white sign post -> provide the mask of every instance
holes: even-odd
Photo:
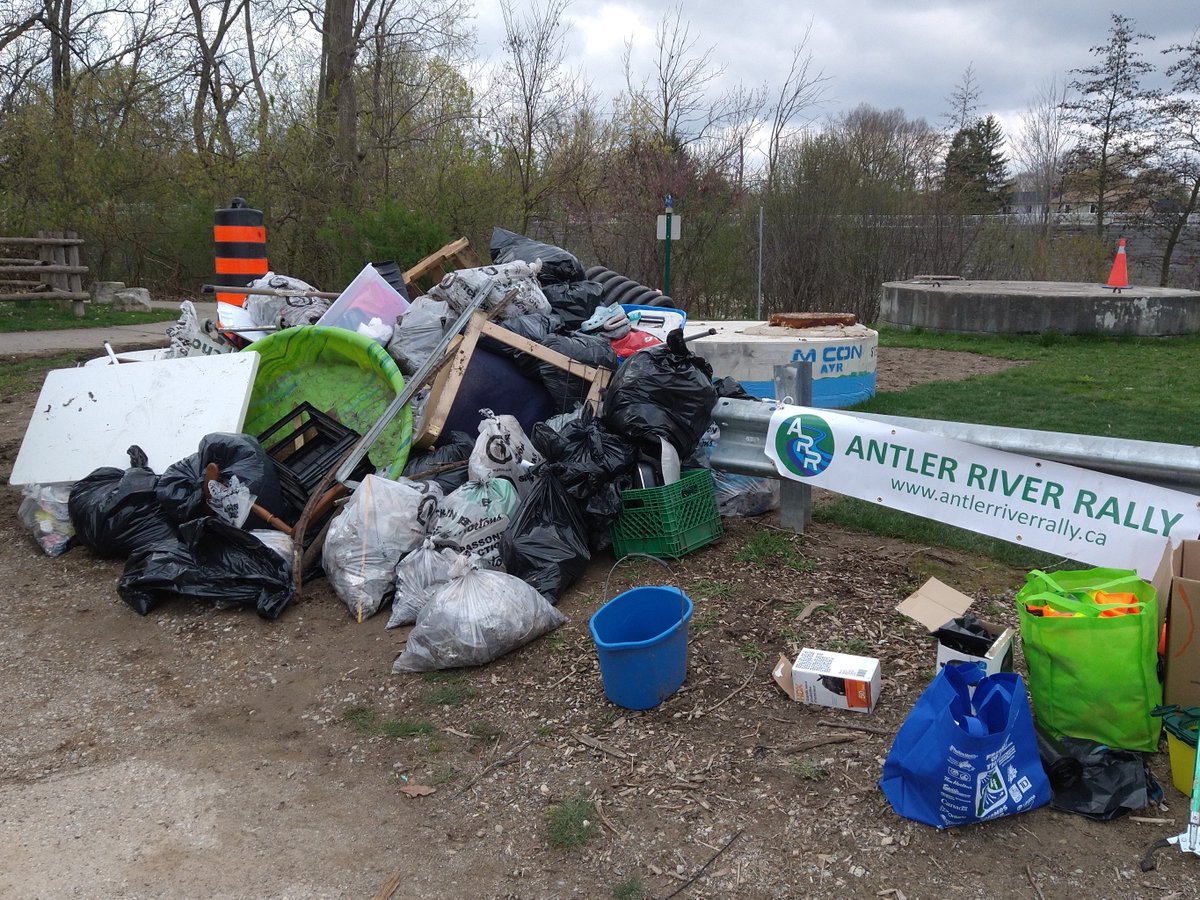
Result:
[[[821,409],[783,405],[775,411],[768,429],[765,452],[782,476],[851,496],[1097,566],[1134,569],[1145,579],[1153,576],[1167,539],[1174,543],[1200,535],[1200,497],[1127,479],[989,448]]]

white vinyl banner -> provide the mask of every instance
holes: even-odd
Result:
[[[781,405],[774,413],[768,430],[765,451],[782,476],[833,491],[1093,565],[1137,570],[1144,579],[1152,576],[1162,555],[1165,538],[1175,542],[1200,535],[1200,497],[1127,479],[975,445],[822,409]]]

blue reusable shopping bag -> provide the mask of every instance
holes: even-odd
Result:
[[[1049,783],[1041,765],[1026,690],[1019,674],[1000,673],[984,677],[980,664],[945,666],[920,696],[898,732],[884,762],[880,787],[897,814],[942,829],[1018,813],[1046,804],[1050,797]]]

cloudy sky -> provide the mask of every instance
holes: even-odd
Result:
[[[969,66],[973,66],[981,114],[996,113],[1007,130],[1014,129],[1040,87],[1052,76],[1067,81],[1069,69],[1092,65],[1091,47],[1105,43],[1114,10],[1133,19],[1138,29],[1156,38],[1141,45],[1146,60],[1162,68],[1161,48],[1189,41],[1200,24],[1199,0],[1152,0],[1115,9],[1086,0],[836,0],[818,5],[774,0],[686,0],[681,17],[698,39],[697,50],[712,48],[712,60],[725,68],[724,81],[753,87],[766,84],[777,90],[786,76],[794,48],[812,22],[809,42],[814,68],[829,76],[819,117],[839,114],[864,102],[880,109],[901,108],[911,118],[922,117],[935,126],[943,125],[951,96]],[[567,64],[583,71],[601,97],[611,97],[622,89],[621,57],[625,41],[632,40],[635,54],[645,60],[644,74],[652,72],[655,28],[674,3],[667,0],[574,2],[565,15],[571,24]],[[504,33],[497,0],[476,0],[478,31],[483,52],[499,53],[495,35]]]

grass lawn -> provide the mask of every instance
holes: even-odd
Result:
[[[933,382],[898,393],[879,395],[853,408],[865,412],[1192,445],[1200,445],[1200,335],[1166,338],[1113,338],[1049,335],[1038,337],[942,335],[883,329],[880,335],[880,345],[966,351],[1015,360],[1027,360],[1029,364],[998,373],[956,382]]]
[[[963,381],[929,383],[901,392],[878,395],[851,410],[912,417],[1133,439],[1192,446],[1200,444],[1200,335],[1166,338],[1114,338],[1083,336],[978,336],[909,332],[884,328],[880,333],[880,346],[957,350],[1028,362],[1024,366]],[[838,496],[814,511],[814,518],[922,544],[955,547],[1025,568],[1052,566],[1056,559],[1034,550],[852,498]]]
[[[63,308],[57,307],[49,300],[0,301],[0,332],[44,331],[74,328],[90,328],[114,325],[129,325],[178,320],[178,310],[156,309],[146,312],[118,312],[107,306],[85,305],[85,316],[76,318],[70,306]]]

